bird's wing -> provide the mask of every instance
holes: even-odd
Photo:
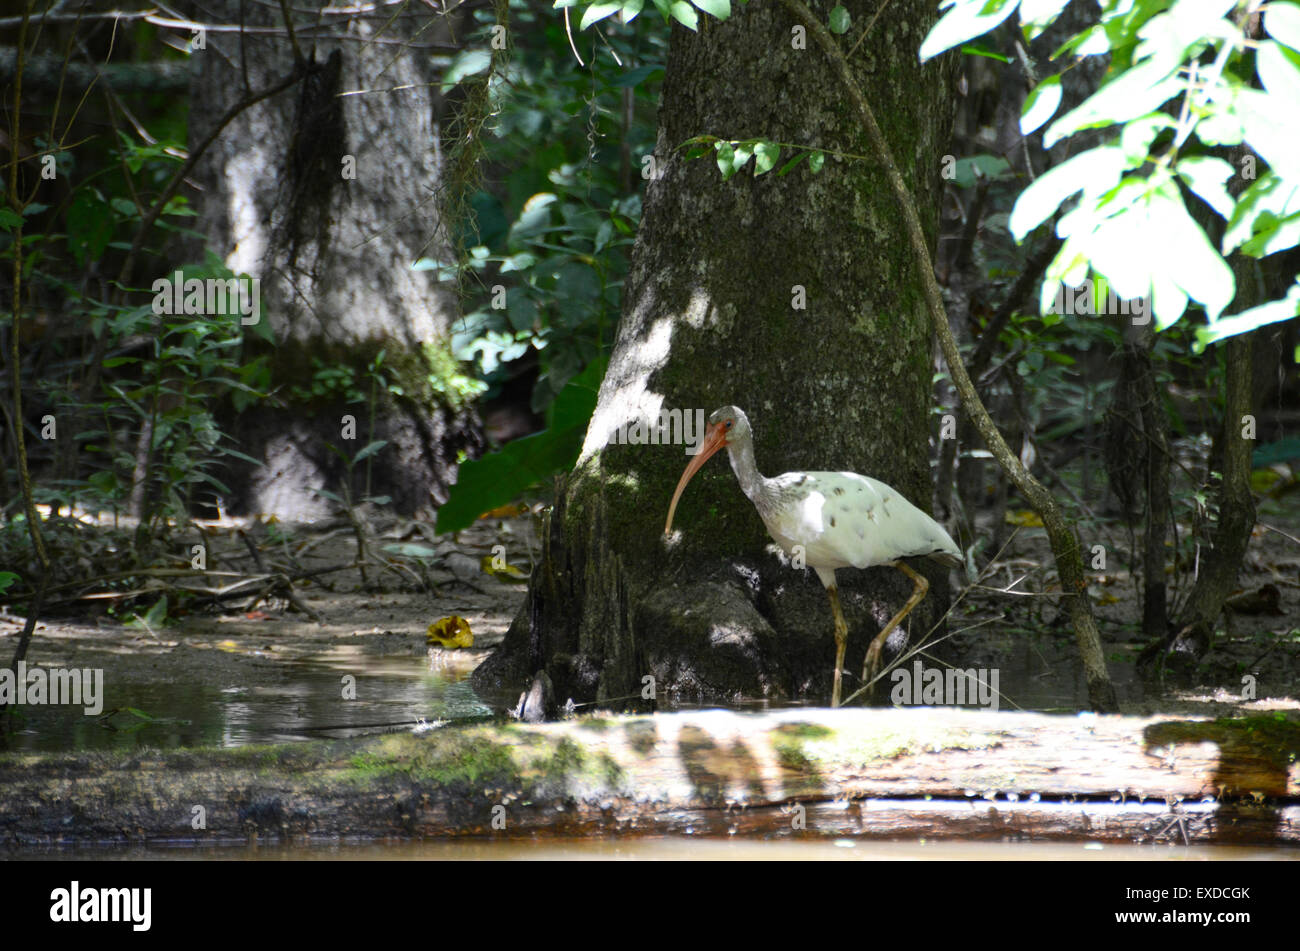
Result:
[[[941,552],[960,559],[960,550],[941,526],[886,483],[851,472],[794,472],[775,477],[777,503],[767,512],[760,512],[772,536],[788,551],[801,544],[808,565],[834,567],[851,566],[861,568],[888,563],[903,557]]]

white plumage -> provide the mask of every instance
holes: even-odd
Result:
[[[749,420],[739,408],[727,405],[711,414],[702,448],[684,471],[671,503],[665,530],[670,533],[676,506],[687,483],[709,457],[725,445],[740,486],[753,503],[773,539],[789,555],[814,568],[827,589],[834,615],[837,652],[832,704],[839,706],[847,627],[839,601],[834,572],[843,567],[864,568],[881,565],[897,566],[914,580],[914,592],[905,606],[872,641],[864,668],[864,683],[874,678],[885,638],[928,591],[928,582],[899,559],[927,555],[952,566],[962,562],[962,551],[941,525],[883,482],[851,472],[791,472],[771,478],[763,477],[755,465]]]

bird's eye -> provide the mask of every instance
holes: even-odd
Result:
[[[731,420],[726,420],[725,423],[725,428],[729,429],[733,426],[733,421]]]

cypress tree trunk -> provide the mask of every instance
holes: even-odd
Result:
[[[745,409],[754,428],[757,465],[768,476],[791,470],[850,470],[882,478],[923,509],[930,508],[929,425],[932,363],[925,305],[895,201],[878,169],[859,158],[868,146],[824,56],[777,4],[747,4],[721,24],[703,17],[698,35],[674,25],[655,154],[615,347],[579,463],[557,493],[528,601],[502,646],[474,675],[477,689],[510,695],[538,668],[545,668],[560,699],[649,698],[648,675],[658,693],[705,701],[799,697],[827,702],[834,656],[831,615],[825,591],[812,571],[795,569],[765,549],[772,543],[723,458],[708,463],[679,504],[672,543],[662,533],[669,499],[688,457],[682,445],[629,445],[611,441],[624,425],[653,422],[664,409],[703,414],[730,403]],[[940,188],[939,170],[953,110],[946,65],[918,66],[916,52],[936,12],[927,0],[906,0],[877,21],[852,61],[918,200],[933,245]],[[678,145],[704,133],[732,140],[754,137],[833,150],[819,174],[803,163],[783,178],[746,169],[725,182],[711,158],[688,162]],[[840,587],[851,631],[844,693],[854,691],[868,640],[905,600],[911,584],[893,568],[840,572]],[[948,593],[941,572],[933,572],[931,594],[912,615],[914,632],[928,631]],[[850,2],[854,39],[877,11],[874,3]],[[816,6],[825,18],[833,3]]]
[[[410,513],[446,496],[459,450],[479,447],[477,419],[454,391],[457,366],[450,349],[450,328],[459,314],[454,288],[410,266],[420,258],[453,259],[439,195],[449,183],[446,125],[454,118],[440,87],[459,14],[441,15],[415,3],[391,11],[361,7],[324,10],[313,16],[290,4],[296,23],[292,43],[279,5],[219,0],[192,11],[201,22],[241,23],[243,32],[210,31],[194,52],[190,142],[201,142],[231,106],[291,74],[298,54],[306,63],[301,79],[289,89],[246,110],[228,125],[195,170],[205,244],[235,270],[260,279],[265,311],[276,341],[271,346],[249,333],[249,350],[266,358],[277,396],[229,423],[242,451],[266,463],[264,467],[230,473],[233,511],[273,511],[288,519],[321,516],[331,505],[313,491],[352,480],[351,494],[388,495],[397,510]],[[374,439],[390,443],[368,463],[349,470],[332,446],[350,458]]]

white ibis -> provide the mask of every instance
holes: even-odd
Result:
[[[834,570],[844,567],[865,568],[880,565],[896,566],[912,579],[915,588],[909,600],[872,641],[864,661],[863,682],[869,685],[879,669],[880,655],[887,637],[928,592],[928,581],[900,559],[926,555],[953,567],[963,562],[962,552],[943,527],[891,487],[875,479],[849,472],[790,472],[769,479],[757,471],[750,424],[744,412],[735,406],[724,406],[711,414],[700,450],[684,471],[670,503],[665,532],[670,534],[675,508],[688,482],[713,454],[726,445],[732,466],[744,494],[753,502],[770,535],[787,554],[796,555],[801,548],[804,562],[814,568],[828,592],[833,613],[836,650],[832,706],[840,705],[842,671],[848,632],[837,589]]]

